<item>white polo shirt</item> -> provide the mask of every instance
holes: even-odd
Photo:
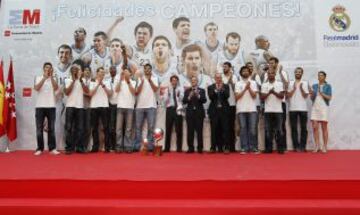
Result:
[[[135,101],[135,96],[130,92],[129,87],[125,80],[122,80],[120,84],[120,91],[118,92],[117,101],[117,107],[120,108],[134,109]],[[130,82],[131,86],[135,88],[136,86],[136,81],[131,79],[130,78]],[[117,75],[114,82],[116,83],[120,82],[120,75]]]
[[[75,80],[75,83],[71,92],[67,97],[66,102],[66,107],[83,108],[84,108],[84,99],[83,95],[84,95],[83,89],[79,80]],[[65,81],[65,87],[68,88],[71,84],[74,81],[70,78],[66,78]]]
[[[157,107],[156,98],[156,94],[151,87],[149,80],[148,81],[146,77],[144,77],[142,89],[137,99],[137,107],[135,108],[155,108]],[[159,81],[157,77],[153,76],[152,75],[151,79],[155,86],[158,87],[159,85]],[[141,79],[138,84],[139,87],[141,83]]]
[[[282,107],[282,99],[277,98],[275,95],[271,94],[272,95],[269,95],[265,101],[265,113],[281,113],[283,112]],[[272,89],[274,89],[275,92],[279,93],[285,90],[282,83],[278,81],[276,81],[272,83],[268,82],[263,83],[261,87],[261,93],[267,93]]]
[[[109,102],[108,97],[105,90],[102,86],[99,86],[98,88],[91,98],[90,104],[90,108],[107,107],[109,107]],[[91,82],[89,88],[90,91],[94,90],[98,84],[98,81],[97,80]],[[103,83],[108,90],[111,90],[110,82],[103,80]]]
[[[256,96],[254,99],[251,95],[249,91],[246,91],[243,95],[236,103],[236,112],[239,113],[255,112],[257,111],[256,106],[257,105],[256,100]],[[250,82],[250,87],[252,91],[257,92],[258,92],[258,90],[256,82],[252,80],[244,81],[245,80],[241,80],[235,84],[235,92],[237,93],[241,93],[245,88],[247,83]]]
[[[38,92],[37,90],[37,97],[36,104],[36,108],[55,108],[56,106],[55,92],[51,82],[51,77],[47,78],[42,86]],[[35,79],[35,85],[40,83],[43,78],[43,75],[39,76],[36,76]]]
[[[308,86],[308,82],[303,80],[298,83],[297,82],[296,88],[297,88],[292,96],[289,100],[289,111],[307,111],[307,99],[303,97],[301,92],[300,85],[302,82],[302,88],[304,91],[304,92],[308,94],[309,93]],[[295,81],[291,81],[289,85],[288,92],[291,92],[294,88]]]

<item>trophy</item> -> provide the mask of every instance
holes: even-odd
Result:
[[[148,139],[146,138],[144,138],[142,144],[141,150],[140,150],[142,155],[148,155]]]
[[[153,137],[155,141],[155,144],[153,154],[156,156],[161,156],[162,154],[162,147],[159,143],[159,141],[163,139],[164,133],[163,129],[161,128],[157,128],[154,130]]]

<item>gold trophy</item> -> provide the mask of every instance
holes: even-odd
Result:
[[[163,129],[161,128],[157,128],[154,130],[153,137],[155,141],[155,145],[154,148],[153,155],[157,156],[161,156],[162,154],[162,147],[159,143],[159,141],[163,139],[164,133]]]

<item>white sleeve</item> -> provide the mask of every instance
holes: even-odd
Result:
[[[308,94],[309,93],[309,89],[308,82],[306,81],[302,81],[302,87],[305,93]]]
[[[66,88],[68,88],[71,84],[73,81],[73,80],[69,78],[65,78],[64,83]]]
[[[235,91],[234,89],[235,93],[240,93],[241,91],[240,81],[239,83],[238,81],[235,85]]]
[[[254,92],[258,92],[258,88],[256,83],[257,82],[253,81],[251,83],[251,88]]]
[[[269,92],[268,85],[265,83],[261,85],[261,93],[268,93]]]
[[[285,81],[289,81],[288,73],[285,71],[283,70],[281,71],[285,79]]]
[[[103,83],[108,90],[111,90],[112,89],[111,82],[110,80],[105,80]]]
[[[159,79],[156,77],[151,77],[152,81],[157,88],[159,85]]]
[[[278,82],[275,86],[275,90],[276,92],[280,92],[284,91],[284,88],[282,83]]]
[[[291,92],[293,90],[295,82],[294,81],[290,81],[288,88],[288,92]]]

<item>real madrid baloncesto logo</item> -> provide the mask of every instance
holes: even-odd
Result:
[[[334,13],[330,16],[329,20],[329,24],[332,29],[338,32],[342,32],[348,29],[351,23],[350,17],[345,13],[345,7],[344,7],[340,5],[337,5],[332,9]]]

